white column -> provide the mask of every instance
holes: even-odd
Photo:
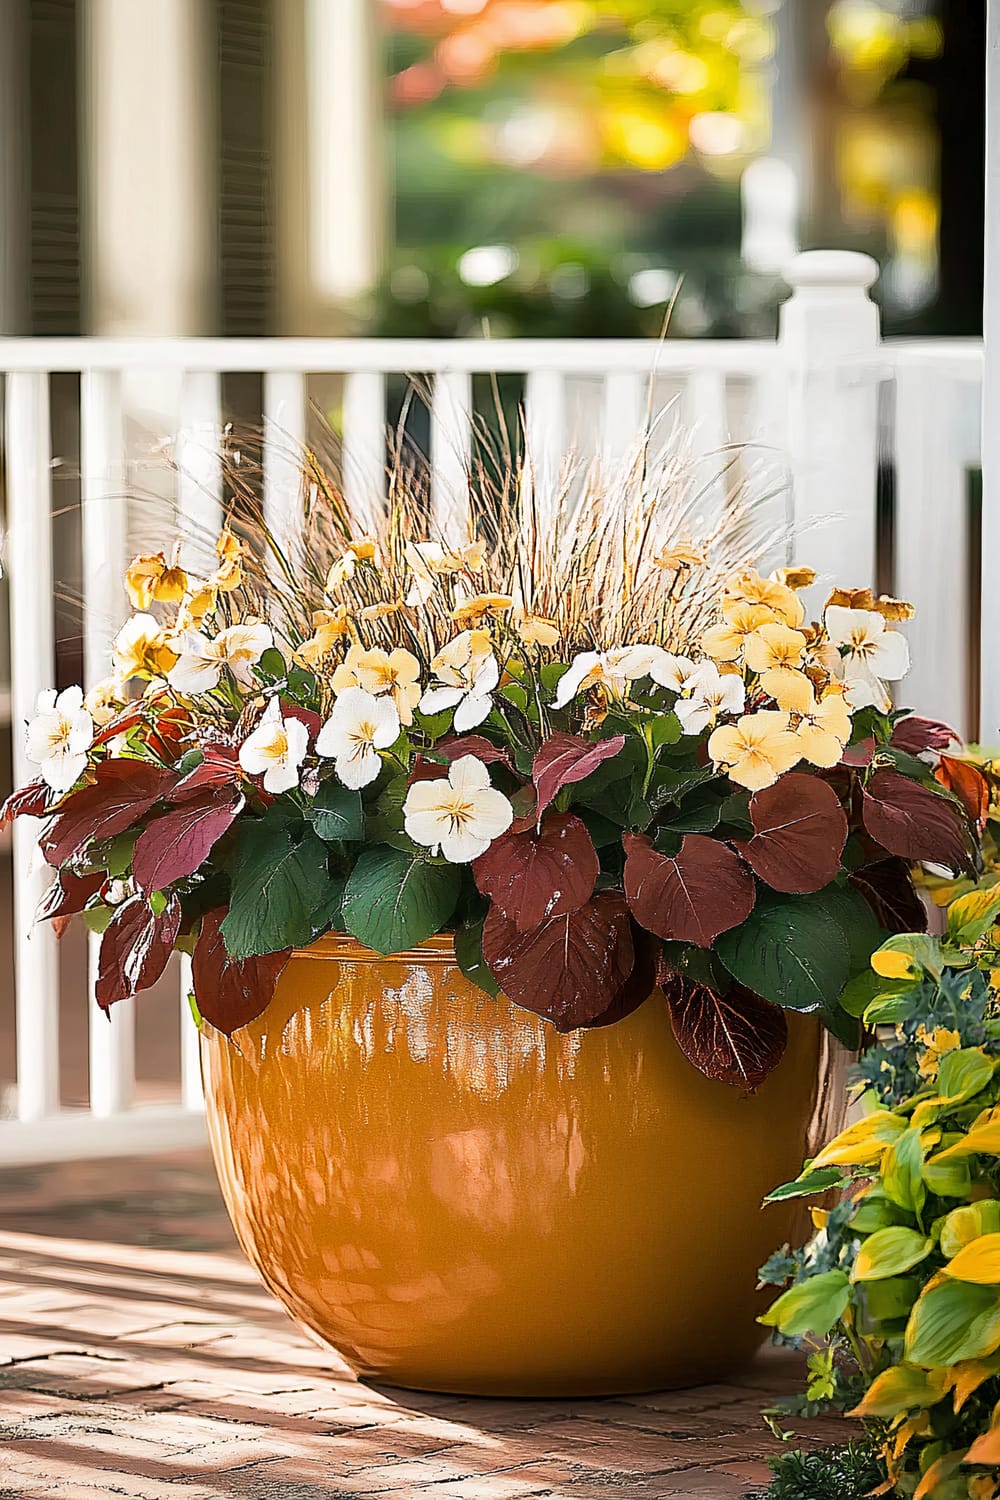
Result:
[[[982,437],[983,500],[982,517],[983,580],[981,626],[981,706],[979,736],[983,744],[994,745],[1000,735],[1000,595],[996,587],[993,564],[1000,546],[1000,0],[988,0],[987,70],[986,221],[984,330],[985,350]]]
[[[873,361],[879,344],[879,313],[867,294],[878,273],[877,263],[867,256],[851,252],[812,251],[797,256],[783,274],[794,294],[781,308],[779,340],[788,375],[787,441],[793,474],[791,547],[797,560],[818,566],[824,584],[834,580],[846,587],[873,586],[875,579],[877,443],[877,388]]]
[[[208,27],[213,10],[201,0],[81,0],[82,113],[81,126],[83,259],[89,330],[108,335],[177,336],[211,331],[216,299],[217,253],[214,217],[217,130],[212,93],[212,40]]]

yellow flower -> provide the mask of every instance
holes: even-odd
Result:
[[[800,744],[803,758],[816,767],[831,767],[839,762],[851,734],[851,713],[842,692],[835,690],[830,691],[817,702],[810,686],[808,705],[797,710],[802,716],[795,732]]]
[[[559,643],[560,635],[557,625],[552,619],[515,609],[512,619],[513,628],[524,645],[554,646]]]
[[[242,544],[240,539],[227,527],[222,530],[217,540],[215,549],[221,563],[239,561],[242,555]]]
[[[487,593],[473,596],[458,603],[451,612],[451,618],[457,623],[464,626],[477,624],[488,614],[498,615],[512,608],[514,599],[509,594]]]
[[[376,698],[386,694],[392,696],[401,724],[408,725],[412,723],[412,711],[422,696],[419,681],[420,667],[416,657],[406,650],[398,648],[389,653],[379,649],[368,650],[355,646],[350,649],[344,662],[333,675],[332,684],[336,693],[352,687],[359,687]]]
[[[911,603],[884,595],[876,598],[870,588],[856,589],[836,589],[832,591],[824,608],[831,606],[856,610],[865,610],[880,614],[886,621],[893,622],[908,621],[914,617],[915,609]]]
[[[715,660],[734,661],[740,656],[747,638],[763,625],[773,621],[773,613],[766,607],[737,601],[727,603],[723,606],[724,622],[709,628],[704,634],[700,643],[704,652]]]
[[[775,622],[764,624],[747,637],[744,643],[744,659],[746,666],[760,675],[760,686],[768,695],[777,699],[782,686],[787,682],[793,690],[799,680],[804,680],[800,667],[807,644],[805,635],[783,624]]]
[[[216,552],[220,560],[219,566],[209,579],[209,585],[224,592],[229,592],[239,587],[243,578],[242,558],[243,546],[238,537],[226,527],[220,535],[216,544]]]
[[[916,1041],[926,1049],[919,1058],[918,1069],[922,1076],[929,1079],[937,1077],[940,1059],[944,1054],[961,1047],[961,1037],[957,1031],[947,1028],[937,1028],[930,1034],[921,1023],[916,1030]]]
[[[102,728],[115,717],[123,706],[124,698],[120,681],[113,676],[99,682],[87,692],[84,698],[84,706],[97,726]]]
[[[407,607],[403,601],[397,600],[373,604],[362,608],[359,614],[362,620],[368,622],[376,621],[396,614]]]
[[[217,589],[209,584],[197,584],[195,588],[185,596],[180,605],[177,616],[176,625],[179,630],[196,629],[200,627],[206,616],[214,610],[218,601]]]
[[[764,579],[755,569],[749,569],[729,577],[724,586],[724,599],[738,602],[764,606],[787,625],[795,627],[801,624],[805,616],[805,608],[793,589],[784,583],[773,579]]]
[[[815,581],[817,576],[815,570],[806,566],[793,566],[776,569],[770,576],[773,581],[784,585],[793,590],[797,591],[811,586]]]
[[[788,714],[774,711],[762,711],[740,718],[735,725],[724,725],[715,729],[708,740],[708,753],[716,766],[726,771],[732,780],[751,790],[758,790],[771,785],[800,760],[801,752],[798,740],[790,730]]]
[[[136,676],[164,676],[175,664],[178,658],[177,653],[170,648],[163,630],[154,617],[144,612],[132,616],[119,631],[113,646],[113,664],[116,677],[123,683]]]
[[[345,635],[349,634],[346,607],[340,606],[335,611],[318,610],[312,614],[313,634],[300,644],[294,655],[299,663],[311,669],[315,669],[334,647],[335,643]]]
[[[704,550],[689,543],[680,543],[674,547],[666,549],[654,557],[653,561],[656,566],[665,570],[677,571],[683,568],[701,567],[706,565],[707,559]]]
[[[381,564],[377,543],[374,537],[366,535],[349,545],[343,554],[332,565],[328,573],[325,586],[326,592],[331,593],[352,578],[359,562],[368,562],[377,567]]]
[[[437,575],[447,575],[466,570],[477,572],[482,568],[485,552],[485,544],[475,539],[470,544],[456,550],[446,550],[440,543],[429,541],[405,544],[404,555],[410,570],[410,586],[406,598],[406,604],[418,605],[427,603],[434,593]]]
[[[141,555],[134,558],[129,565],[125,577],[127,593],[134,608],[141,611],[148,610],[152,602],[176,602],[182,599],[188,587],[187,576],[181,568],[167,565],[164,555],[160,553],[153,555]]]

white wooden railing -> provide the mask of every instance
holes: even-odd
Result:
[[[710,467],[727,444],[750,444],[782,479],[780,505],[797,538],[796,555],[819,565],[825,578],[863,585],[879,581],[920,608],[909,632],[914,663],[906,702],[974,733],[978,621],[974,479],[979,466],[982,347],[978,341],[880,341],[876,309],[867,294],[878,268],[864,255],[814,251],[793,262],[777,341],[108,340],[0,340],[11,669],[10,695],[15,777],[27,779],[22,730],[40,689],[54,682],[52,498],[54,376],[79,376],[78,406],[85,675],[90,682],[105,674],[109,642],[124,610],[120,579],[136,517],[122,502],[141,463],[141,486],[167,494],[183,518],[211,531],[221,514],[221,376],[246,371],[262,378],[263,502],[272,525],[287,525],[299,491],[294,448],[306,435],[311,377],[342,376],[343,485],[349,504],[362,514],[381,501],[385,485],[387,376],[419,374],[430,390],[431,497],[438,523],[446,532],[466,490],[464,475],[472,440],[474,374],[523,375],[525,425],[537,468],[555,467],[569,445],[615,458],[629,450],[648,412],[671,403],[688,430],[694,460]],[[0,1129],[0,1161],[147,1149],[201,1138],[197,1036],[186,1012],[186,976],[180,975],[181,1061],[174,1105],[134,1106],[134,1039],[143,1001],[115,1006],[110,1024],[90,1001],[89,1110],[60,1110],[59,993],[54,935],[30,920],[49,876],[33,856],[34,830],[23,819],[13,836],[17,1076]],[[151,453],[149,403],[162,411],[152,435],[169,442],[174,462]],[[147,408],[141,452],[137,451],[135,404]],[[983,739],[997,738],[1000,726],[983,726]]]

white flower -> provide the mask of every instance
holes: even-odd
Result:
[[[686,680],[695,669],[695,664],[690,658],[669,653],[664,650],[658,655],[650,669],[649,675],[654,682],[676,693],[680,693]]]
[[[469,755],[457,759],[450,767],[447,778],[418,781],[409,788],[403,807],[405,831],[413,841],[430,849],[432,853],[441,852],[452,864],[467,863],[482,855],[492,842],[509,828],[513,820],[513,808],[506,796],[491,787],[487,766],[476,757]]]
[[[745,687],[742,677],[736,673],[721,673],[713,661],[704,661],[695,666],[682,684],[682,696],[677,700],[674,710],[686,735],[700,734],[708,725],[714,725],[720,713],[741,715],[745,706]]]
[[[830,643],[839,650],[841,658],[840,668],[845,686],[845,697],[852,710],[872,705],[884,712],[891,708],[891,698],[885,686],[885,681],[895,681],[903,677],[909,669],[909,653],[906,639],[900,632],[886,629],[885,617],[874,611],[831,605],[826,610],[825,621]]]
[[[670,656],[659,647],[644,643],[602,652],[585,652],[576,656],[568,669],[560,679],[552,707],[563,708],[581,692],[598,685],[605,687],[616,697],[625,696],[629,682],[654,673],[654,669],[667,671],[667,664],[663,661]]]
[[[167,674],[167,680],[172,688],[189,696],[207,692],[218,686],[223,669],[228,667],[239,685],[245,688],[252,686],[252,675],[250,669],[273,644],[271,628],[261,623],[244,623],[228,627],[212,640],[201,632],[189,631],[183,635],[181,653],[175,665]]]
[[[463,733],[482,723],[493,709],[491,694],[499,682],[500,668],[492,649],[488,632],[484,630],[463,631],[433,658],[431,668],[441,686],[431,686],[424,693],[418,706],[421,713],[434,714],[454,707],[453,729]]]
[[[352,789],[359,789],[375,780],[381,768],[380,749],[386,749],[394,743],[400,732],[400,719],[391,696],[376,697],[357,686],[340,692],[329,717],[317,736],[316,749],[321,756],[334,759],[336,774],[344,785]]]
[[[268,793],[278,794],[297,786],[299,778],[298,768],[306,755],[308,747],[308,732],[304,723],[294,718],[282,718],[278,699],[272,697],[258,726],[240,748],[239,759],[242,768],[251,775],[263,775],[263,786]]]
[[[57,695],[54,690],[40,693],[37,704],[37,715],[28,726],[26,737],[26,754],[29,761],[38,766],[42,777],[53,790],[65,794],[86,770],[89,750],[93,742],[94,724],[90,714],[83,705],[83,691],[79,686],[72,686]]]

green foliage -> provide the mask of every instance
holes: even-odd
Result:
[[[830,1449],[811,1452],[790,1451],[768,1460],[774,1477],[768,1489],[753,1496],[748,1496],[746,1500],[860,1500],[869,1495],[885,1476],[885,1472],[877,1454],[869,1444],[852,1442],[842,1449]]]
[[[461,886],[461,874],[457,867],[429,861],[386,846],[377,845],[363,851],[348,878],[343,903],[343,916],[346,929],[360,942],[380,953],[389,954],[403,950],[433,935],[448,923],[457,903]]]
[[[238,959],[308,944],[324,925],[316,919],[324,909],[329,896],[330,881],[327,846],[305,825],[292,819],[276,802],[262,819],[244,822],[239,833],[229,911],[221,927],[228,954]]]
[[[892,1013],[893,1021],[855,1070],[854,1094],[865,1111],[807,1163],[798,1181],[775,1190],[767,1201],[847,1189],[833,1209],[816,1212],[817,1234],[802,1248],[782,1247],[760,1270],[761,1285],[786,1287],[760,1321],[811,1351],[807,1389],[784,1409],[810,1415],[833,1408],[861,1418],[878,1459],[871,1476],[888,1482],[891,1495],[936,1500],[993,1500],[1000,1491],[1000,1037],[990,982],[996,955],[992,922],[1000,907],[988,897],[977,916],[967,905],[951,917],[948,937],[909,935],[885,943],[872,962],[891,977],[878,977],[867,1015]],[[868,1492],[825,1487],[839,1460],[837,1455],[785,1455],[777,1464],[768,1498]]]

